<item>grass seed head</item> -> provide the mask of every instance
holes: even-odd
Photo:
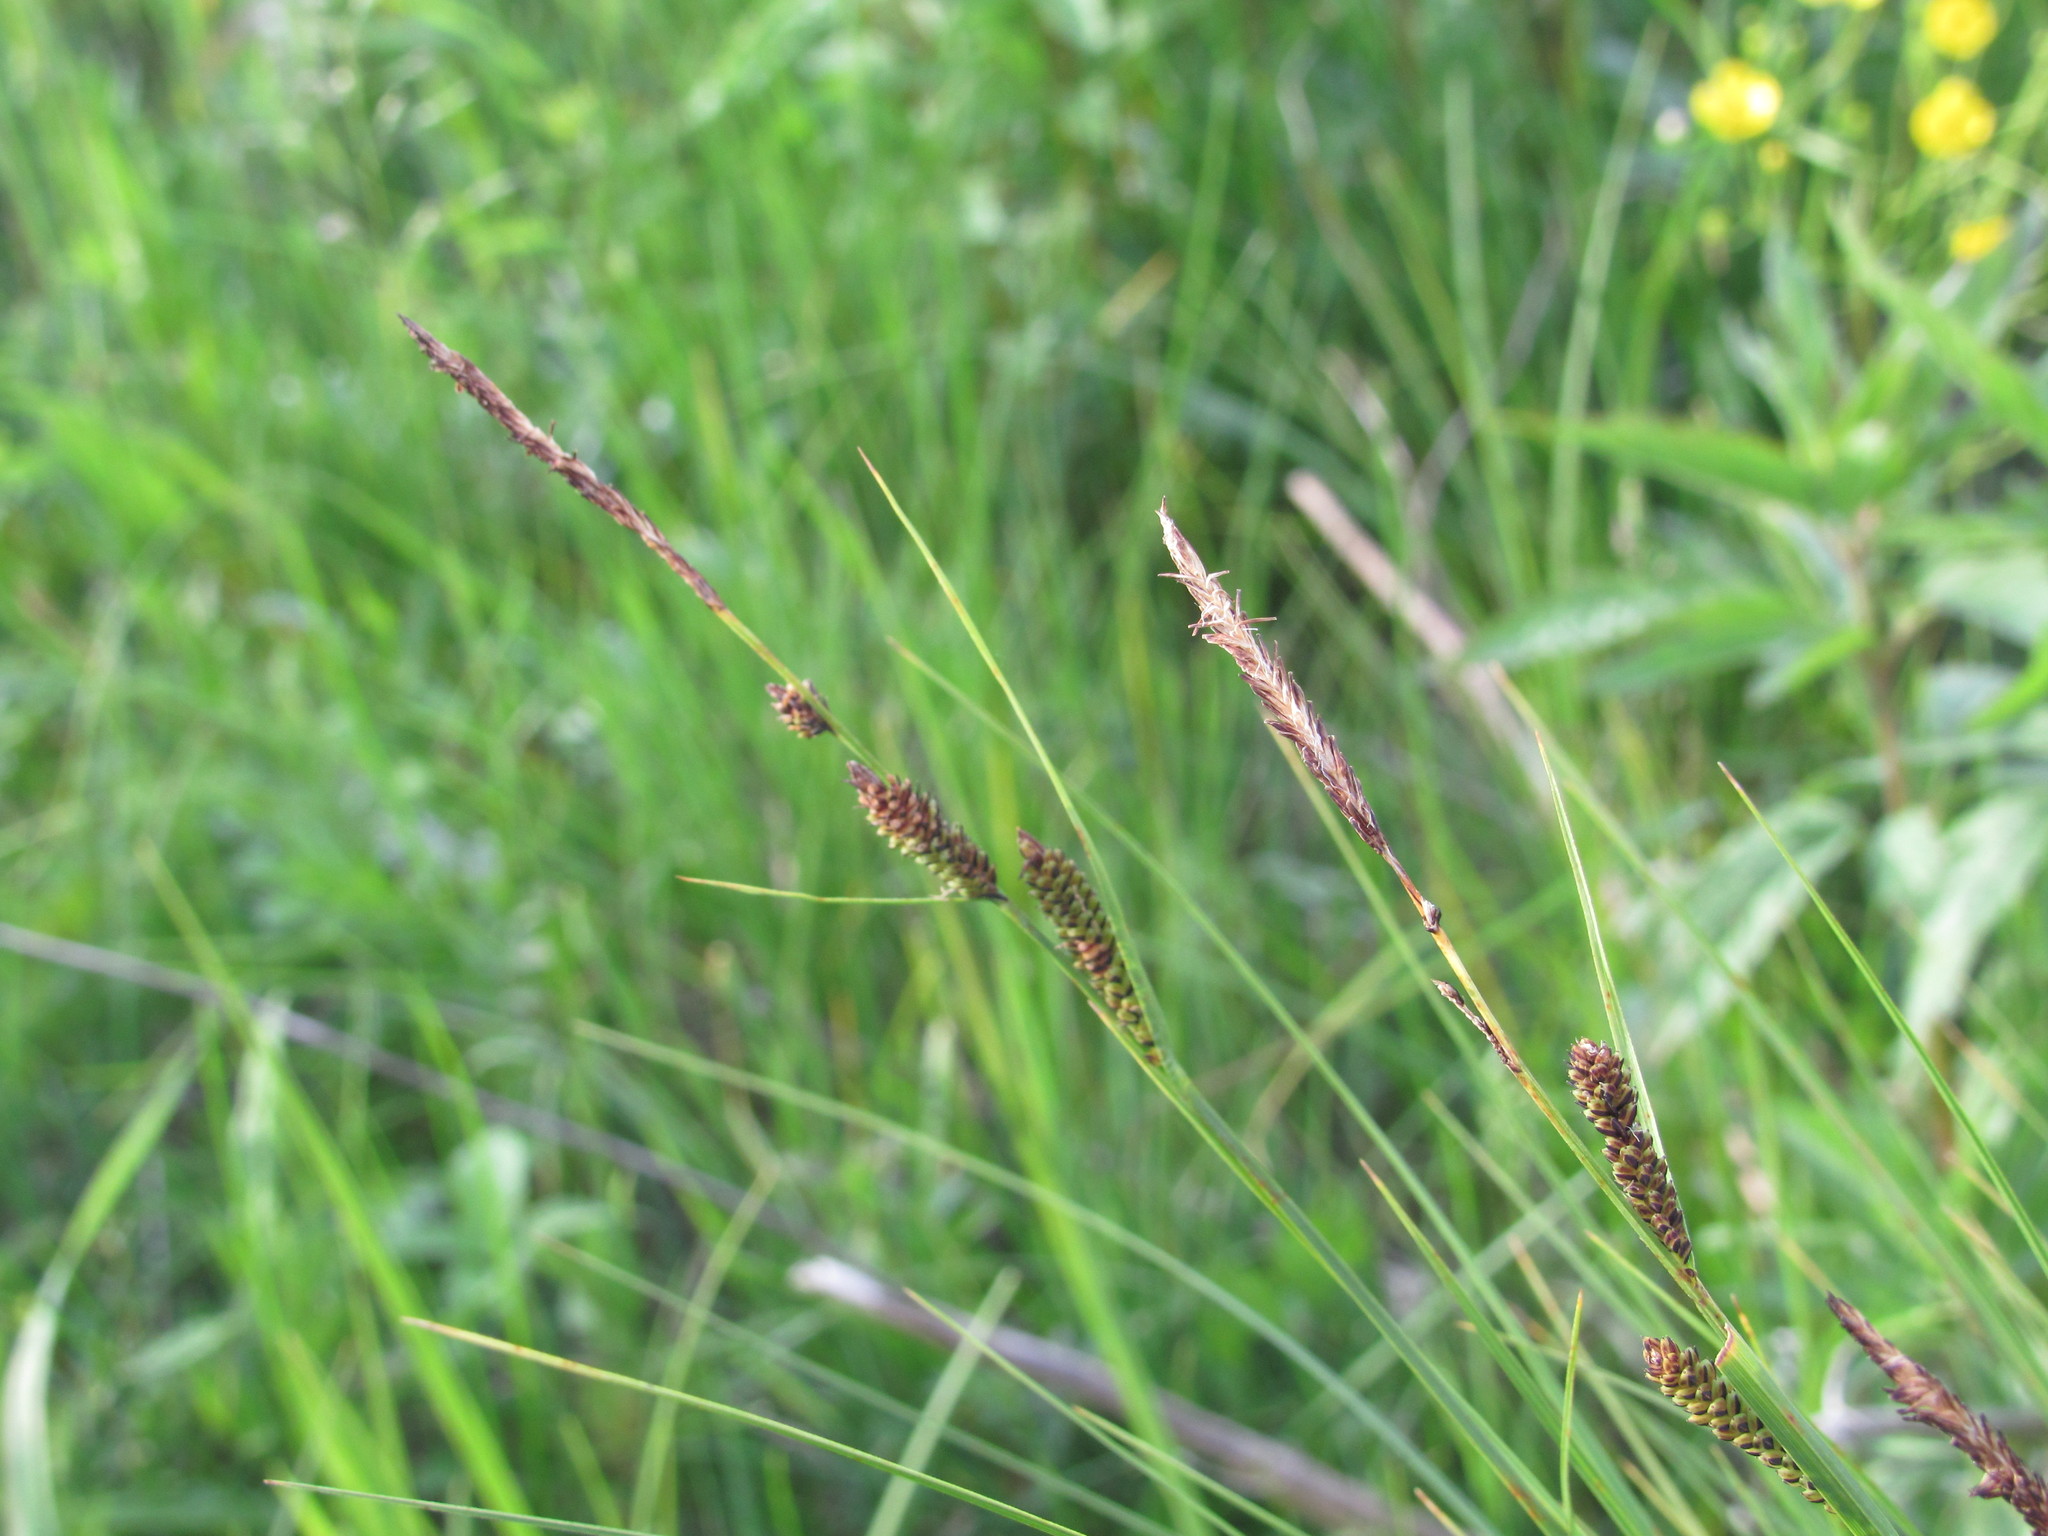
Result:
[[[830,732],[831,727],[812,704],[812,698],[822,699],[814,684],[806,678],[801,687],[772,682],[765,685],[775,713],[788,729],[802,737],[809,738]]]
[[[934,799],[900,776],[879,776],[857,761],[849,763],[849,778],[871,823],[893,848],[918,862],[937,877],[945,894],[966,899],[1003,900],[991,860],[959,826],[944,819]]]
[[[1606,1045],[1581,1038],[1571,1049],[1567,1068],[1573,1096],[1601,1137],[1617,1183],[1637,1213],[1654,1229],[1668,1250],[1690,1271],[1692,1248],[1685,1220],[1667,1164],[1639,1121],[1637,1095],[1625,1060]]]
[[[612,485],[600,479],[582,459],[560,446],[549,433],[538,428],[473,361],[443,344],[424,328],[402,314],[399,318],[435,371],[449,377],[459,392],[467,394],[525,450],[621,526],[636,534],[714,612],[730,620],[731,611],[701,572],[677,551],[649,517]]]
[[[1185,587],[1197,605],[1198,617],[1192,628],[1197,635],[1227,653],[1265,710],[1270,726],[1289,743],[1359,837],[1393,869],[1430,932],[1441,930],[1441,912],[1421,895],[1394,854],[1350,762],[1296,680],[1277,654],[1265,647],[1238,602],[1212,574],[1162,504],[1158,511],[1165,545],[1177,570],[1171,576]]]
[[[1163,1059],[1119,948],[1116,936],[1084,871],[1063,851],[1043,845],[1020,828],[1017,835],[1023,859],[1023,878],[1066,949],[1117,1022],[1143,1054],[1156,1065]]]
[[[1892,1383],[1888,1394],[1899,1406],[1902,1417],[1943,1431],[1985,1475],[1972,1491],[1973,1497],[2005,1499],[2020,1513],[2036,1536],[2048,1536],[2048,1485],[2021,1461],[2004,1436],[1981,1415],[1972,1412],[1936,1375],[1908,1357],[1873,1327],[1858,1309],[1832,1294],[1827,1300],[1838,1321]]]
[[[1694,1348],[1682,1348],[1670,1338],[1650,1338],[1643,1340],[1645,1375],[1685,1412],[1690,1422],[1706,1427],[1719,1438],[1771,1467],[1783,1481],[1799,1489],[1807,1501],[1825,1505],[1825,1498],[1750,1411],[1715,1365],[1702,1359]]]

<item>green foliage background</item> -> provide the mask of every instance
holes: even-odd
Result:
[[[1686,1426],[1640,1382],[1636,1343],[1677,1316],[1613,1213],[1428,983],[1420,933],[1382,923],[1223,659],[1189,642],[1150,511],[1163,496],[1309,683],[1406,859],[1556,1093],[1568,1042],[1605,1026],[1564,845],[1541,787],[1288,501],[1286,476],[1312,471],[1525,689],[1559,758],[1608,944],[1709,1280],[1807,1414],[1882,1403],[1821,1304],[1832,1284],[1982,1407],[2014,1408],[2036,1459],[2048,1389],[2048,1291],[2024,1233],[2048,1211],[2042,1051],[2048,586],[2038,176],[2048,84],[2036,0],[2015,0],[1976,76],[2003,113],[1995,145],[1961,165],[1918,160],[1904,115],[1939,72],[1907,7],[1401,3],[1372,7],[1084,0],[473,3],[468,0],[0,0],[0,921],[218,975],[489,1089],[624,1134],[761,1201],[754,1224],[323,1058],[276,1046],[259,1022],[0,956],[0,1282],[17,1342],[56,1330],[47,1392],[12,1372],[4,1427],[9,1532],[431,1530],[414,1511],[272,1497],[277,1475],[662,1531],[882,1531],[876,1475],[626,1393],[421,1342],[404,1309],[739,1403],[896,1457],[908,1430],[857,1387],[922,1405],[943,1357],[791,1291],[787,1266],[826,1246],[964,1308],[1014,1267],[1012,1318],[1309,1451],[1378,1489],[1404,1522],[1426,1465],[1471,1530],[1527,1528],[1518,1502],[1333,1287],[1199,1144],[1047,963],[983,908],[794,906],[677,884],[677,873],[846,895],[926,892],[859,821],[834,743],[790,738],[764,706],[765,670],[630,539],[546,478],[422,366],[393,313],[425,322],[650,511],[752,626],[1013,870],[1012,827],[1066,841],[1054,795],[1007,734],[1007,706],[856,456],[864,448],[932,541],[1069,779],[1133,839],[1101,837],[1178,1055],[1320,1227],[1532,1466],[1556,1466],[1558,1416],[1529,1409],[1495,1345],[1554,1383],[1584,1289],[1575,1433],[1641,1474],[1574,1507],[1603,1529],[1816,1529],[1825,1519]],[[950,1420],[1021,1458],[1005,1468],[943,1443],[934,1471],[1087,1528],[1191,1519],[1069,1423],[983,1370]],[[1131,1247],[873,1127],[593,1045],[583,1019],[811,1092],[1008,1167],[1177,1257],[1296,1337],[1417,1448],[1406,1462],[1343,1397]],[[1878,1422],[1842,1441],[1916,1525],[2007,1530],[1951,1451]],[[1686,131],[1686,87],[1730,49],[1787,81],[1773,155]],[[1835,907],[1960,1097],[1961,1126],[1715,763],[1739,776]],[[699,1343],[646,1294],[562,1253],[562,1242],[716,1311]],[[1357,1165],[1393,1179],[1465,1288],[1441,1280]],[[2015,233],[1974,267],[1947,260],[1953,225],[2003,210]],[[1324,1046],[1371,1132],[1289,1044],[1275,1007]],[[984,1520],[927,1493],[888,1519],[935,1532]],[[1975,1126],[2021,1196],[2003,1212],[1966,1134]]]

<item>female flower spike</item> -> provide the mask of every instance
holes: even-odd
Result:
[[[1646,1338],[1643,1342],[1644,1374],[1683,1410],[1691,1423],[1708,1428],[1715,1436],[1762,1462],[1810,1502],[1826,1506],[1825,1498],[1781,1447],[1712,1363],[1701,1358],[1698,1352],[1667,1338]]]
[[[1986,146],[1996,129],[1997,111],[1972,82],[1960,76],[1949,76],[1940,81],[1914,108],[1909,119],[1909,134],[1922,153],[1933,159],[1958,159]]]
[[[937,878],[945,895],[959,899],[1004,900],[990,858],[958,825],[945,819],[934,799],[904,778],[893,775],[883,778],[856,761],[848,763],[849,779],[870,822],[891,847],[920,864]]]
[[[1777,78],[1741,60],[1730,58],[1718,62],[1705,78],[1695,84],[1688,99],[1692,116],[1707,133],[1726,142],[1739,142],[1763,135],[1773,125],[1783,104],[1783,89]]]

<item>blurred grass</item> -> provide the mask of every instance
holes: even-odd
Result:
[[[2038,1223],[2048,1201],[2040,1042],[2048,538],[2040,510],[2039,6],[2016,4],[1978,76],[2007,110],[1995,150],[1968,171],[1913,159],[1903,113],[1937,69],[1896,9],[1395,6],[1382,13],[1156,4],[464,4],[0,0],[0,918],[193,969],[195,937],[242,986],[745,1187],[775,1180],[762,1224],[722,1255],[729,1214],[243,1031],[198,1030],[197,1087],[79,1262],[57,1328],[44,1440],[63,1531],[416,1531],[417,1511],[270,1499],[266,1474],[646,1528],[777,1533],[866,1527],[884,1480],[686,1413],[667,1434],[628,1396],[478,1362],[395,1330],[404,1308],[659,1381],[680,1336],[652,1298],[552,1256],[555,1239],[682,1295],[720,1252],[717,1320],[688,1353],[691,1388],[893,1456],[906,1422],[838,1383],[925,1403],[943,1357],[791,1294],[781,1276],[810,1233],[932,1297],[968,1306],[1014,1265],[1013,1319],[1322,1456],[1410,1512],[1418,1477],[1360,1405],[1411,1439],[1474,1530],[1522,1528],[1518,1505],[1316,1268],[1202,1151],[1055,975],[982,910],[797,906],[676,883],[677,873],[830,893],[924,894],[860,823],[831,743],[790,739],[765,708],[763,671],[634,543],[545,479],[419,363],[393,312],[426,322],[654,515],[746,620],[1007,864],[1012,826],[1062,830],[1000,697],[859,464],[864,448],[928,535],[1072,782],[1159,861],[1102,838],[1180,1057],[1342,1253],[1532,1466],[1555,1456],[1555,1426],[1518,1406],[1562,1381],[1572,1291],[1588,1290],[1571,1438],[1641,1475],[1581,1518],[1693,1532],[1822,1519],[1697,1441],[1639,1382],[1635,1341],[1672,1325],[1622,1234],[1345,872],[1221,660],[1187,643],[1149,513],[1162,495],[1277,636],[1357,761],[1383,819],[1542,1072],[1602,1013],[1555,824],[1504,750],[1285,503],[1287,471],[1311,469],[1527,690],[1569,765],[1584,856],[1708,1277],[1806,1411],[1877,1398],[1820,1304],[1833,1283],[1982,1406],[2048,1408],[2044,1280],[1883,1013],[1713,767],[1727,760],[1869,952]],[[23,1324],[122,1125],[140,1124],[181,1004],[0,958],[3,1288]],[[980,1371],[950,1424],[1157,1522],[1190,1518],[1070,1425]],[[1793,83],[1789,170],[1669,125],[1697,71],[1733,47]],[[627,1064],[571,1028],[585,1018],[830,1098],[1025,1175],[1039,1200],[790,1097]],[[1916,1523],[1993,1528],[1945,1448],[1902,1435],[1853,1442]],[[943,1436],[928,1469],[1071,1523],[1101,1514]],[[1350,1403],[1132,1244],[1183,1260],[1345,1375]],[[1946,265],[1948,224],[2004,197],[2019,233],[1975,268]],[[1362,1153],[1401,1195],[1474,1299],[1474,1321],[1356,1169]],[[1293,1053],[1273,1010],[1299,1018],[1386,1138],[1376,1141]],[[182,935],[136,849],[148,842],[192,904]],[[920,1495],[905,1528],[953,1530],[954,1512]]]

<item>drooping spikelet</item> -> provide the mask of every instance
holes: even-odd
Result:
[[[870,821],[894,849],[919,862],[937,877],[945,894],[966,899],[1003,900],[991,860],[959,826],[944,819],[933,798],[899,776],[880,777],[858,762],[850,762],[849,778]]]
[[[807,678],[800,687],[773,682],[765,686],[775,712],[789,730],[802,737],[809,738],[830,732],[831,727],[812,703],[813,698],[823,701],[814,684]]]
[[[1265,709],[1272,728],[1295,747],[1304,764],[1360,838],[1392,868],[1431,933],[1440,931],[1441,912],[1419,892],[1389,845],[1355,773],[1335,739],[1279,656],[1265,647],[1237,601],[1216,579],[1170,516],[1163,502],[1158,511],[1166,547],[1176,567],[1175,578],[1187,589],[1199,608],[1194,632],[1229,655]]]
[[[1714,1364],[1701,1359],[1697,1351],[1665,1338],[1647,1338],[1642,1342],[1646,1376],[1684,1411],[1691,1423],[1708,1427],[1717,1437],[1771,1467],[1782,1480],[1798,1489],[1809,1502],[1826,1505],[1825,1498],[1750,1411]]]
[[[1019,828],[1017,836],[1023,859],[1023,878],[1066,948],[1116,1021],[1143,1055],[1156,1066],[1163,1059],[1124,961],[1113,930],[1084,871],[1061,850],[1047,847]]]
[[[1935,1374],[1906,1356],[1872,1326],[1856,1307],[1831,1294],[1827,1302],[1841,1324],[1892,1382],[1888,1395],[1899,1404],[1902,1417],[1940,1429],[1985,1474],[1971,1491],[1974,1497],[2005,1499],[2020,1513],[2036,1536],[2048,1536],[2048,1483],[2025,1466],[2003,1435],[1981,1415],[1972,1412]]]
[[[549,433],[538,428],[471,360],[447,347],[420,325],[403,316],[399,318],[436,371],[450,378],[459,391],[469,395],[528,453],[569,484],[580,495],[634,534],[684,581],[704,604],[729,622],[734,622],[731,611],[701,572],[677,551],[649,517],[613,486],[601,480],[580,457],[562,448]]]
[[[1637,1095],[1625,1060],[1606,1045],[1581,1038],[1571,1049],[1568,1070],[1573,1096],[1600,1135],[1616,1181],[1636,1211],[1690,1274],[1692,1248],[1685,1220],[1668,1167],[1638,1117]]]

